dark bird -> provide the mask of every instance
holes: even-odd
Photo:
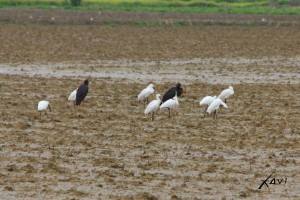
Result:
[[[180,83],[177,83],[176,87],[174,87],[170,89],[163,95],[162,102],[163,103],[170,99],[173,99],[171,98],[175,97],[175,96],[177,92],[177,97],[180,97],[181,96],[183,92],[183,88],[182,88]]]
[[[84,100],[88,93],[89,88],[88,87],[89,81],[87,80],[85,80],[84,83],[79,86],[77,90],[76,96],[75,105],[79,106]]]

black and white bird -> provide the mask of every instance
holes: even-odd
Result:
[[[49,109],[51,113],[51,108],[49,104],[49,101],[43,100],[41,101],[39,101],[38,104],[38,110],[40,113],[41,116],[41,112],[44,111],[45,111],[45,114],[48,118],[47,112],[46,112],[49,107]]]
[[[88,84],[89,86],[89,81],[87,80],[85,80],[84,83],[79,86],[76,93],[76,97],[75,102],[74,102],[76,106],[82,105],[80,104],[83,103],[88,93],[89,89]]]
[[[173,98],[177,93],[177,97],[180,97],[182,95],[183,91],[183,89],[180,83],[177,83],[176,87],[171,88],[163,95],[162,99],[162,103],[166,102],[168,100]]]

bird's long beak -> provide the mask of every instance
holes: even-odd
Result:
[[[184,96],[186,92],[187,91],[183,90],[181,96],[181,97],[185,97]]]

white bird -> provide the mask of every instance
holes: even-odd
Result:
[[[154,112],[160,107],[161,99],[160,97],[162,96],[159,94],[156,95],[156,100],[151,101],[147,106],[144,112],[146,114],[147,114],[151,112],[152,112],[152,122],[154,119]]]
[[[68,101],[75,101],[76,100],[76,96],[77,90],[79,88],[76,89],[70,93],[69,98],[68,96]]]
[[[160,106],[160,109],[163,109],[168,108],[169,112],[169,118],[170,116],[170,110],[173,109],[177,109],[179,105],[178,99],[177,96],[177,91],[175,95],[173,98],[166,101]]]
[[[152,84],[148,85],[145,89],[144,88],[138,96],[138,100],[140,101],[144,101],[144,108],[145,106],[145,101],[146,99],[148,104],[148,97],[152,94],[154,93],[154,86],[155,85]]]
[[[45,113],[45,114],[48,118],[47,112],[46,111],[48,107],[51,112],[50,104],[49,106],[49,101],[41,100],[43,101],[39,101],[38,106],[38,110],[40,113],[41,116],[41,110],[42,112],[44,109]]]
[[[220,105],[221,105],[226,108],[228,108],[227,105],[220,99],[218,98],[216,99],[211,103],[207,109],[207,113],[209,114],[213,112],[214,112],[213,118],[216,119],[217,117],[217,110],[219,109]]]
[[[205,97],[200,101],[199,106],[207,105],[206,106],[204,112],[205,114],[208,107],[217,97],[215,96],[211,97],[213,96],[207,96]]]
[[[229,86],[229,88],[222,91],[218,97],[220,99],[226,103],[227,103],[226,99],[230,97],[230,96],[234,94],[234,91],[232,86]]]

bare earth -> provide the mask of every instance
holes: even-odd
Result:
[[[224,15],[116,13],[108,12],[42,11],[0,10],[0,189],[1,199],[194,199],[300,199],[300,29],[298,16]],[[143,113],[143,104],[137,101],[137,94],[150,83],[154,83],[156,92],[161,94],[180,81],[186,93],[179,99],[180,109],[169,118],[166,110],[157,111],[155,121]],[[235,93],[228,101],[228,109],[221,108],[217,121],[209,117],[203,118],[203,108],[199,107],[199,102],[205,95],[217,95],[230,85],[234,87]],[[71,102],[67,102],[68,94],[81,84],[87,77],[90,81],[90,90],[83,109],[75,110]],[[37,102],[44,99],[49,100],[52,110],[47,115],[37,113]],[[128,25],[131,21],[154,21],[162,19],[160,27]],[[175,21],[189,21],[190,26],[176,26]],[[268,184],[259,189],[262,183],[271,174]],[[116,26],[105,22],[110,21],[122,22]],[[251,21],[255,26],[239,26]],[[235,23],[228,26],[228,19]],[[261,23],[262,18],[270,23]],[[270,184],[274,177],[276,184]]]

